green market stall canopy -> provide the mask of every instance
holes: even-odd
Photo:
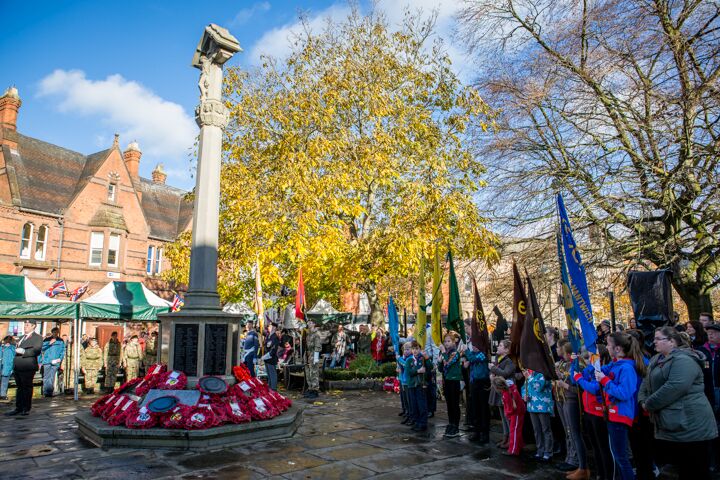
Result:
[[[20,275],[0,274],[0,318],[9,318],[20,319],[24,318],[47,319],[73,319],[77,318],[78,305],[72,302],[53,299],[48,297],[33,284],[27,277]]]
[[[157,321],[157,314],[170,312],[171,303],[161,298],[148,289],[140,282],[132,282],[114,281],[109,283],[95,294],[80,303],[80,318],[114,319],[132,321]]]
[[[310,310],[305,312],[307,319],[312,320],[318,324],[323,325],[331,323],[340,324],[348,324],[352,322],[352,313],[342,312],[335,309],[330,303],[323,299],[320,299]]]

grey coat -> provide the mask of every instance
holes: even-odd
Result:
[[[517,367],[509,356],[500,357],[498,364],[489,369],[490,373],[494,375],[513,380],[517,383],[518,379],[515,375],[519,374],[522,378],[522,374],[518,372]],[[488,404],[492,406],[502,406],[502,395],[496,391],[494,387],[491,388]]]
[[[639,402],[650,412],[657,439],[675,442],[689,442],[710,440],[717,437],[718,433],[712,409],[704,393],[704,384],[702,368],[703,361],[697,353],[691,350],[678,348],[665,357],[658,354],[650,361],[648,373],[641,386],[638,397]]]

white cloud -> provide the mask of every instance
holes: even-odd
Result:
[[[381,0],[376,4],[378,9],[384,12],[391,26],[400,26],[405,14],[408,9],[412,12],[421,11],[427,17],[437,12],[435,31],[437,38],[442,39],[453,64],[455,71],[463,79],[471,73],[467,67],[469,63],[469,58],[461,44],[454,39],[456,23],[455,18],[462,6],[462,0]],[[298,21],[267,31],[249,50],[249,62],[254,65],[258,65],[262,54],[282,58],[290,53],[292,37],[300,32],[302,28],[302,22]],[[340,1],[323,10],[308,15],[308,24],[313,31],[318,31],[323,28],[328,18],[334,21],[341,21],[351,12],[347,2]]]
[[[250,7],[239,10],[231,22],[230,21],[230,26],[235,27],[240,26],[245,24],[254,16],[259,13],[263,13],[269,11],[272,5],[267,1],[263,1],[255,3]]]
[[[130,141],[137,140],[145,156],[152,164],[161,161],[178,165],[187,164],[189,149],[193,144],[198,132],[195,122],[180,105],[163,99],[139,83],[125,79],[119,75],[112,75],[103,80],[89,80],[83,71],[58,69],[41,80],[38,95],[52,97],[58,100],[57,107],[61,112],[96,117],[113,131],[99,133],[95,135],[96,140],[109,138],[109,134],[120,132],[123,149]]]

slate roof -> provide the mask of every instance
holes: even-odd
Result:
[[[8,145],[3,145],[1,151],[5,161],[14,204],[23,208],[60,216],[88,183],[102,165],[113,149],[108,149],[87,156],[40,140],[25,136],[15,131],[4,130],[5,137],[18,143],[18,150],[11,150]],[[135,187],[142,194],[141,205],[151,231],[150,237],[172,242],[186,228],[192,217],[192,203],[185,200],[186,192],[171,186],[156,183],[141,177]],[[103,204],[94,215],[91,225],[100,226],[111,226],[128,230],[120,210]]]

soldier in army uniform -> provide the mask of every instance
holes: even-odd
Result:
[[[141,363],[144,359],[143,351],[139,343],[138,336],[133,334],[128,344],[124,348],[121,362],[121,366],[125,367],[126,379],[124,380],[128,381],[138,377]]]
[[[153,331],[149,337],[146,341],[145,348],[145,356],[144,363],[146,370],[153,364],[157,363],[157,339],[158,335],[157,331]]]
[[[112,332],[111,337],[104,349],[103,360],[105,367],[105,372],[104,385],[106,390],[112,391],[115,387],[122,351],[122,347],[118,338],[117,332]]]
[[[103,365],[103,351],[99,346],[95,338],[91,338],[86,349],[81,349],[80,354],[80,362],[81,370],[84,376],[84,382],[85,390],[89,393],[94,393],[99,371]]]
[[[319,357],[322,346],[322,342],[320,334],[316,326],[314,321],[308,319],[307,324],[309,332],[307,338],[306,363],[305,370],[306,380],[308,385],[308,389],[304,396],[311,399],[317,398],[319,393]]]

